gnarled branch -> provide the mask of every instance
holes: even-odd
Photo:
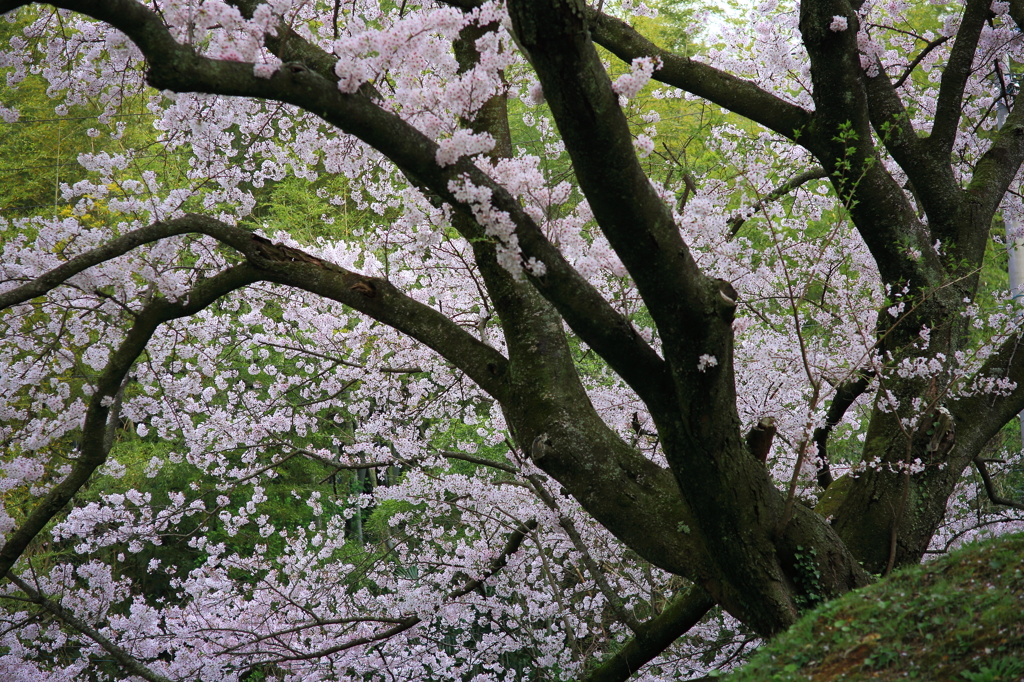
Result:
[[[980,475],[981,475],[986,492],[990,500],[993,504],[1011,507],[1011,508],[1024,511],[1024,504],[1000,496],[996,491],[995,486],[987,469],[987,461],[978,455],[973,461]]]

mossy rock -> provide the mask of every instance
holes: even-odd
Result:
[[[854,478],[849,475],[843,475],[832,482],[822,495],[818,503],[814,508],[814,511],[827,518],[835,515],[841,505],[845,500],[854,482]]]
[[[906,569],[878,583],[828,603],[805,615],[795,626],[757,652],[748,664],[722,679],[732,682],[827,682],[845,680],[917,680],[971,682],[1019,682],[1024,679],[1024,534],[1014,534],[974,544],[925,565]]]

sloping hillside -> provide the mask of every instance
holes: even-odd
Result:
[[[1017,534],[975,544],[926,565],[904,570],[877,584],[820,607],[759,652],[750,663],[726,678],[729,682],[876,680],[918,680],[969,682],[1019,682],[1024,679],[1024,535]]]

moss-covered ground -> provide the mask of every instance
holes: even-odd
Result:
[[[1024,678],[1024,533],[973,544],[925,565],[900,571],[876,584],[819,607],[757,653],[748,664],[723,679],[733,682],[761,682],[917,679],[935,681],[978,682],[1021,682]]]

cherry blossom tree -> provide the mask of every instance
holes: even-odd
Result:
[[[753,639],[782,632],[806,609],[978,532],[1019,527],[1021,504],[1002,496],[991,476],[993,441],[1024,407],[1024,360],[1014,299],[985,277],[998,262],[999,216],[1021,217],[1017,177],[1024,154],[1024,113],[1012,107],[1013,63],[1021,54],[1021,2],[763,1],[744,22],[711,21],[720,31],[697,58],[667,24],[646,4],[539,0],[333,3],[239,0],[63,0],[38,4],[1,0],[0,8],[20,29],[2,52],[9,85],[44,77],[59,116],[78,106],[95,107],[100,142],[125,134],[118,114],[144,101],[160,147],[180,159],[176,169],[145,163],[145,148],[95,149],[78,157],[88,179],[60,188],[68,210],[4,219],[0,278],[3,471],[0,667],[5,679],[288,680],[367,679],[679,679],[731,663]],[[302,220],[264,219],[268,193],[300,180],[324,210]],[[119,441],[161,445],[147,463],[118,460]],[[327,473],[309,486],[288,483],[298,460]],[[132,556],[151,556],[143,571],[125,571]],[[993,110],[1001,102],[1011,111],[998,131]],[[0,114],[12,125],[19,111],[1,102]]]

